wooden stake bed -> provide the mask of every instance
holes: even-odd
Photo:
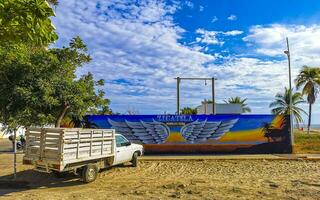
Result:
[[[26,152],[22,162],[25,164],[30,164],[34,165],[36,170],[48,172],[52,171],[57,171],[61,172],[70,170],[91,162],[92,161],[100,161],[114,156],[115,142],[115,130],[111,129],[81,129],[47,128],[28,128],[26,135]]]

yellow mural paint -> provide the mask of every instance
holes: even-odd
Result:
[[[267,138],[264,137],[264,133],[263,129],[259,128],[260,129],[254,129],[250,130],[240,131],[228,132],[217,141],[224,142],[244,141],[253,142],[259,141],[263,142],[267,142]]]
[[[186,141],[183,137],[179,132],[171,132],[167,139],[166,138],[166,142],[186,142]]]
[[[264,136],[265,132],[263,129],[264,128],[258,128],[256,129],[240,131],[229,132],[225,133],[225,135],[221,137],[218,141],[223,142],[241,141],[245,141],[252,142],[257,141],[264,142],[268,142],[268,139]],[[276,116],[271,123],[271,124],[274,128],[281,129],[284,123],[285,118],[282,116]]]

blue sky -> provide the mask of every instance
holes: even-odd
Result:
[[[93,61],[77,71],[78,75],[91,71],[97,79],[103,78],[106,82],[104,89],[107,97],[111,99],[111,107],[114,111],[122,113],[133,109],[142,114],[175,113],[175,98],[176,94],[174,77],[217,77],[217,101],[220,102],[232,96],[239,96],[247,99],[253,113],[270,113],[268,106],[277,92],[281,92],[288,83],[287,66],[286,56],[282,53],[285,48],[285,36],[289,37],[292,50],[292,59],[293,75],[296,76],[302,65],[319,66],[320,60],[320,2],[315,0],[300,1],[296,0],[270,0],[266,1],[238,0],[199,0],[195,1],[157,0],[141,0],[137,1],[113,0],[104,1],[100,0],[81,1],[77,0],[60,0],[59,6],[55,8],[57,16],[52,20],[59,35],[59,41],[54,45],[60,47],[67,44],[72,37],[79,35],[88,46]],[[210,83],[206,87],[203,82],[182,82],[182,106],[196,106],[205,98],[210,98]],[[320,111],[319,101],[315,103],[313,123],[319,123]],[[306,109],[308,105],[302,105]]]

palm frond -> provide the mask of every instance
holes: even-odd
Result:
[[[241,99],[241,97],[237,96],[235,97],[231,97],[226,100],[224,100],[225,103],[230,104],[241,104],[242,112],[244,113],[251,112],[251,109],[248,107],[246,103],[247,99],[248,98]]]
[[[269,107],[272,108],[271,112],[277,115],[290,114],[289,104],[290,100],[290,94],[292,91],[292,89],[290,90],[287,88],[286,87],[284,93],[280,93],[276,94],[275,99],[276,100],[270,103]],[[296,92],[292,94],[292,112],[297,123],[298,122],[299,123],[303,121],[303,118],[301,117],[301,113],[306,113],[304,110],[297,106],[300,104],[305,102],[303,98],[302,97],[301,93],[297,92]]]

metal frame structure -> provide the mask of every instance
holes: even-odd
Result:
[[[213,101],[212,112],[214,114],[216,114],[215,103],[215,80],[217,80],[217,79],[213,77],[211,78],[185,78],[177,77],[175,78],[177,81],[177,113],[179,116],[180,112],[180,84],[181,80],[199,80],[210,81],[211,79],[212,85],[212,103]]]

